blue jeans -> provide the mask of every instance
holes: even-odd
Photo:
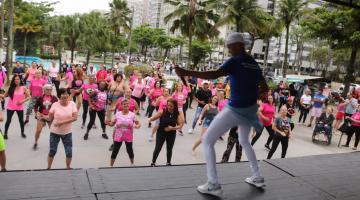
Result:
[[[327,135],[330,135],[331,131],[331,126],[327,125],[326,127],[324,124],[318,123],[320,124],[316,124],[314,131],[314,132],[318,132],[325,131],[326,136]]]
[[[192,129],[194,129],[196,125],[201,113],[203,109],[203,108],[198,106],[196,109],[195,116],[193,120],[192,127]]]

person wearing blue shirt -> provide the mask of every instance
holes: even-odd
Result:
[[[355,112],[356,114],[357,106],[358,102],[357,99],[354,98],[351,93],[348,93],[347,96],[348,100],[347,98],[346,103],[345,115],[351,117]]]
[[[311,115],[310,122],[308,126],[309,127],[313,126],[312,125],[313,119],[314,121],[314,118],[316,123],[323,112],[323,107],[326,100],[326,98],[323,94],[323,90],[324,89],[320,88],[317,94],[314,95],[313,102],[313,107],[311,111]]]
[[[208,71],[204,72],[190,71],[176,67],[176,73],[180,76],[187,76],[191,75],[204,79],[216,79],[222,76],[229,76],[230,86],[230,91],[231,95],[228,106],[223,109],[215,118],[207,130],[202,139],[206,162],[207,170],[207,175],[208,181],[203,185],[198,186],[197,190],[201,193],[222,197],[222,191],[221,186],[218,181],[216,166],[216,159],[214,146],[219,137],[228,130],[233,127],[238,126],[239,141],[242,147],[245,152],[251,166],[252,176],[244,180],[255,187],[264,187],[265,183],[259,169],[255,153],[250,143],[249,138],[250,130],[251,126],[256,126],[260,123],[258,119],[257,112],[258,108],[257,101],[259,94],[264,94],[268,91],[268,87],[262,73],[261,69],[253,58],[246,53],[244,39],[240,33],[231,33],[226,40],[226,44],[232,57],[228,60],[216,71]]]

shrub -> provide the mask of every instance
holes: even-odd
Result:
[[[151,73],[153,71],[152,68],[145,65],[146,66],[137,66],[133,65],[129,65],[124,68],[124,72],[126,77],[129,77],[131,73],[135,70],[136,70],[142,73],[143,75]]]
[[[277,88],[277,84],[275,82],[271,81],[268,82],[269,89],[274,90]]]
[[[52,60],[58,60],[59,58],[59,56],[57,55],[49,55],[41,54],[36,56],[40,57],[41,59]]]

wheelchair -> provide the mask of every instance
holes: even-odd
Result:
[[[317,143],[323,143],[329,145],[331,144],[332,136],[332,126],[330,125],[325,124],[321,123],[316,123],[312,136],[312,142]]]

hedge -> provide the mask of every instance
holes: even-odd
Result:
[[[126,77],[129,77],[131,73],[135,70],[136,70],[142,73],[143,75],[151,73],[154,70],[150,67],[146,66],[141,66],[129,65],[124,68],[124,72]]]

